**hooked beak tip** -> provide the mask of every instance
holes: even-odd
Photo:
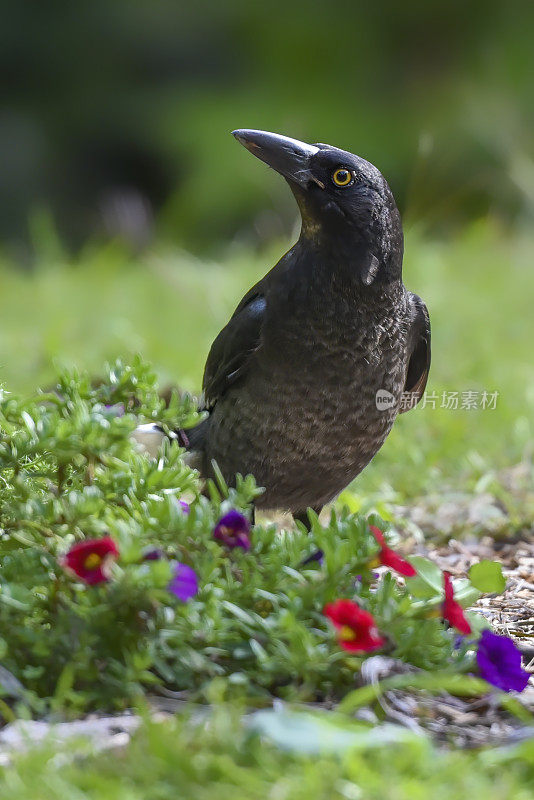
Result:
[[[237,141],[250,151],[256,150],[260,150],[260,145],[255,141],[247,136],[248,131],[245,129],[237,129],[232,131],[232,135],[236,138]]]
[[[265,131],[250,129],[237,129],[231,132],[235,138],[251,153],[270,166],[286,178],[302,185],[306,185],[310,179],[314,180],[309,170],[309,159],[319,151],[317,147],[286,136]]]

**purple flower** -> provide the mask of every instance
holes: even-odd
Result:
[[[498,635],[486,629],[483,632],[479,641],[476,659],[481,676],[489,683],[505,691],[516,691],[520,692],[524,690],[529,680],[529,673],[522,669],[520,652],[509,637]]]
[[[125,412],[124,403],[118,403],[111,405],[104,405],[105,409],[116,417],[120,417],[124,416]]]
[[[164,558],[164,552],[159,548],[147,548],[143,553],[143,561],[147,561],[158,560]]]
[[[190,510],[190,508],[189,504],[185,501],[180,499],[179,502],[180,507],[184,514],[188,514]]]
[[[317,563],[322,564],[324,559],[324,550],[318,549],[311,553],[308,557],[301,561],[300,566],[302,567],[314,562],[319,562]]]
[[[197,594],[199,589],[197,576],[194,570],[190,566],[178,562],[174,564],[173,571],[174,575],[167,588],[172,593],[183,602],[187,601],[192,597]]]
[[[213,533],[214,538],[230,548],[240,547],[246,550],[250,550],[250,540],[249,536],[250,530],[250,524],[247,518],[242,514],[236,510],[231,510],[221,518],[215,527]]]

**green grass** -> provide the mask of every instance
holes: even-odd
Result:
[[[475,411],[419,408],[399,419],[383,450],[355,484],[360,495],[406,498],[447,483],[465,487],[491,471],[519,461],[530,450],[533,439],[534,369],[532,360],[534,275],[531,265],[533,238],[505,236],[489,223],[480,222],[450,241],[426,241],[412,231],[406,236],[405,283],[424,298],[430,310],[433,328],[433,362],[428,392],[437,392],[440,406],[442,391],[499,391],[497,410]],[[97,372],[104,360],[139,352],[156,366],[163,383],[172,382],[190,390],[198,390],[209,345],[245,291],[277,260],[287,246],[282,243],[258,255],[236,246],[217,263],[206,263],[180,252],[153,253],[138,259],[128,258],[118,246],[87,250],[75,264],[67,261],[53,238],[41,235],[41,256],[34,272],[24,274],[5,263],[0,268],[2,291],[0,298],[0,381],[11,391],[30,391],[52,380],[55,359]]]
[[[280,798],[287,800],[427,800],[503,800],[529,800],[534,773],[532,742],[505,751],[475,753],[438,751],[426,740],[408,736],[403,741],[376,747],[362,745],[332,754],[307,755],[282,751],[242,727],[230,709],[222,709],[210,723],[192,724],[186,714],[169,722],[145,724],[126,750],[80,760],[71,748],[39,748],[0,773],[0,794],[3,800],[172,800],[179,798],[186,800],[260,800]]]

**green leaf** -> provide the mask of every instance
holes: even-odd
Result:
[[[222,606],[238,619],[248,624],[253,625],[255,624],[255,620],[247,611],[233,603],[229,601],[223,601]]]
[[[479,613],[471,611],[468,611],[466,614],[468,620],[471,626],[472,631],[472,635],[476,636],[481,634],[483,630],[492,630],[491,626],[484,616]]]
[[[476,696],[484,694],[492,688],[485,680],[476,677],[448,672],[419,672],[394,676],[361,688],[349,693],[342,701],[338,707],[339,711],[350,713],[371,703],[382,695],[386,691],[394,689],[414,689],[425,690],[436,693],[445,692],[460,696]]]
[[[506,587],[506,581],[503,575],[501,566],[497,561],[483,560],[478,563],[473,565],[469,571],[469,577],[474,587],[485,593],[502,593]]]
[[[527,725],[532,726],[534,725],[534,714],[516,697],[511,696],[503,692],[500,697],[501,706],[511,714],[515,716],[519,720]]]
[[[51,706],[53,710],[58,711],[66,700],[74,685],[75,671],[76,670],[74,662],[68,662],[60,673],[56,686],[53,698],[52,697]]]
[[[337,502],[342,506],[346,506],[351,513],[357,513],[361,510],[362,504],[362,499],[352,492],[348,490],[344,490],[338,497]]]
[[[419,600],[436,601],[443,596],[443,572],[435,563],[423,557],[415,556],[408,559],[417,571],[417,576],[406,579],[406,585],[411,595]],[[473,605],[480,596],[480,591],[467,578],[460,578],[453,581],[455,599],[465,608]]]
[[[252,715],[251,725],[253,729],[270,740],[283,750],[311,755],[328,754],[338,754],[357,749],[365,750],[376,747],[380,748],[392,744],[409,741],[420,741],[421,737],[403,727],[391,724],[379,725],[371,728],[362,723],[353,721],[348,726],[346,720],[337,718],[330,712],[312,714],[285,710],[277,711],[266,710],[257,712]]]
[[[410,593],[415,597],[419,599],[431,599],[442,594],[443,590],[443,575],[441,569],[433,562],[421,556],[415,556],[410,558],[410,562],[418,573],[416,577],[406,579],[406,585]]]
[[[461,578],[453,581],[454,595],[455,600],[464,608],[467,608],[473,605],[481,596],[481,592],[473,586],[470,580],[466,578]]]

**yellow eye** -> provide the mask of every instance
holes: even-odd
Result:
[[[353,178],[351,171],[346,168],[337,168],[332,175],[332,179],[335,185],[339,187],[346,187],[352,182]]]

